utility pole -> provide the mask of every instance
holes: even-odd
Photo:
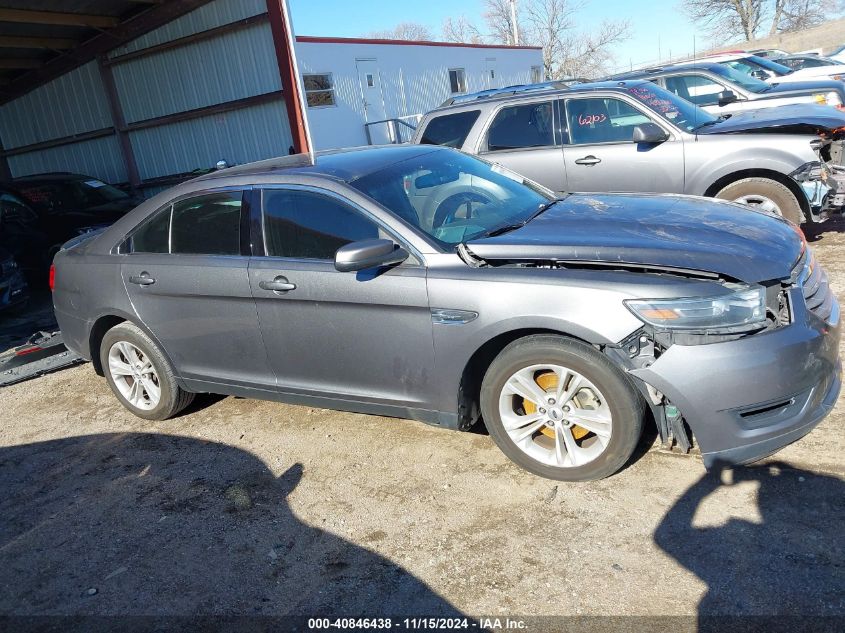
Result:
[[[511,16],[513,45],[519,45],[519,38],[517,21],[516,16],[516,0],[510,0],[510,8]]]

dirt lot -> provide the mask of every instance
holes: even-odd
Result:
[[[264,614],[353,615],[463,613],[471,615],[778,614],[845,616],[845,575],[842,531],[845,524],[845,411],[842,406],[809,436],[759,465],[706,476],[699,458],[648,450],[620,474],[595,484],[559,484],[529,475],[509,463],[485,434],[445,432],[419,423],[232,398],[203,398],[179,419],[152,424],[128,415],[88,365],[0,390],[0,614]],[[845,225],[830,225],[813,243],[842,302],[845,298]]]

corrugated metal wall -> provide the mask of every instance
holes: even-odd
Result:
[[[144,49],[266,13],[266,0],[216,0],[108,53],[116,90],[127,125],[274,92],[281,90],[280,80],[269,23],[265,21],[138,57]],[[280,99],[221,113],[129,131],[128,135],[142,181],[212,167],[219,159],[235,164],[286,154],[292,141],[284,102]],[[113,127],[109,104],[97,62],[91,62],[0,108],[0,137],[6,150]],[[7,156],[13,177],[47,171],[81,171],[110,182],[127,182],[128,175],[117,137],[112,135]],[[134,56],[123,60],[118,59],[129,52]]]
[[[208,167],[222,159],[233,165],[286,154],[291,141],[284,103],[278,101],[219,114],[146,129],[132,133],[131,137],[136,153],[140,174],[143,179],[155,178],[169,174],[191,171],[199,166]]]

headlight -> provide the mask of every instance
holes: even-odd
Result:
[[[765,289],[759,286],[755,287],[742,286],[731,293],[714,297],[699,297],[666,299],[628,300],[624,302],[628,309],[643,322],[662,329],[695,330],[753,330],[764,326],[766,322],[766,300]]]

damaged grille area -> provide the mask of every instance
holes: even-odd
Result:
[[[801,288],[807,309],[826,322],[830,320],[834,307],[834,297],[829,285],[827,275],[821,266],[817,264],[814,256],[810,254],[802,259],[798,266],[797,283]]]

